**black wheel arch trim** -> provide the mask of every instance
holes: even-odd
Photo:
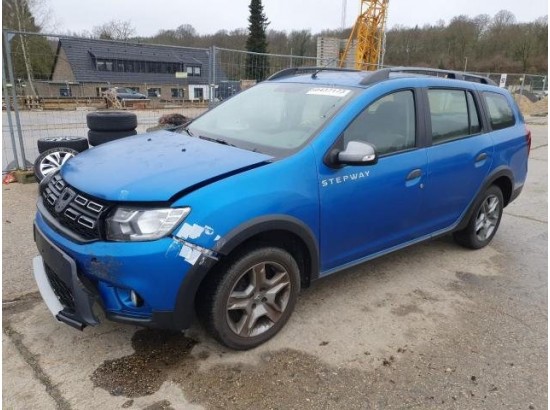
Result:
[[[503,206],[507,206],[514,198],[514,179],[512,171],[508,168],[503,166],[497,168],[486,177],[485,181],[478,192],[474,200],[470,205],[467,212],[464,215],[462,219],[455,229],[455,231],[459,231],[463,229],[467,226],[470,219],[473,213],[480,198],[490,186],[494,184],[495,181],[502,177],[506,177],[510,180],[512,187],[512,195],[509,199],[509,201]]]
[[[311,265],[310,276],[311,281],[319,277],[319,249],[312,230],[300,220],[286,215],[270,215],[253,219],[239,226],[219,240],[213,251],[226,256],[247,240],[258,234],[275,230],[280,231],[287,231],[299,237],[305,244],[310,254]],[[202,256],[190,269],[183,280],[177,295],[171,328],[178,329],[185,329],[190,327],[194,318],[195,308],[195,297],[202,281],[214,266],[217,261]]]
[[[310,272],[306,272],[308,279],[308,283],[319,277],[320,264],[319,247],[315,236],[310,227],[300,220],[287,215],[275,214],[255,218],[244,223],[233,230],[219,240],[216,246],[213,250],[222,255],[228,255],[238,246],[254,236],[263,233],[273,231],[286,231],[292,233],[302,240],[306,247],[310,257]]]

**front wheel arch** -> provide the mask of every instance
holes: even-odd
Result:
[[[224,263],[229,257],[252,243],[259,242],[273,246],[279,247],[283,234],[287,241],[296,245],[289,250],[288,247],[283,247],[296,259],[301,271],[301,288],[307,288],[312,280],[316,279],[319,274],[319,251],[313,232],[302,222],[294,218],[286,216],[264,217],[253,219],[233,230],[218,241],[214,250],[220,257],[216,263],[213,259],[206,258],[200,263],[194,265],[185,277],[180,287],[176,298],[174,310],[176,313],[172,327],[178,329],[186,329],[191,325],[196,306],[196,296],[207,279],[213,275],[219,275]],[[301,251],[300,257],[297,250]]]

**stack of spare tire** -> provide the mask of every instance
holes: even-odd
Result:
[[[100,112],[92,112],[87,115],[87,125],[89,129],[88,134],[88,141],[91,146],[95,146],[122,138],[130,136],[136,135],[137,117],[134,113],[113,111]]]
[[[89,148],[88,142],[86,138],[73,136],[63,136],[59,137],[46,137],[37,139],[37,144],[39,155],[33,166],[35,176],[39,182],[48,175],[56,171],[67,161],[79,153]]]

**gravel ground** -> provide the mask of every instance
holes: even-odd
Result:
[[[548,283],[547,170],[547,125],[531,125],[533,140],[528,181],[522,195],[506,209],[499,231],[490,246],[478,251],[462,250],[449,237],[421,244],[324,279],[302,293],[292,319],[276,338],[249,352],[235,352],[222,348],[196,324],[185,334],[148,330],[104,321],[100,326],[79,332],[55,321],[42,303],[31,278],[30,260],[36,253],[32,240],[31,224],[37,185],[3,185],[3,377],[3,406],[10,409],[45,408],[79,409],[102,408],[160,409],[247,409],[251,408],[358,409],[418,408],[423,409],[547,409],[547,296]]]

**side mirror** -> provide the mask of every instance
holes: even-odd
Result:
[[[337,163],[345,165],[371,165],[376,163],[378,159],[374,146],[368,143],[356,141],[349,141],[344,151],[338,152],[337,157]]]

